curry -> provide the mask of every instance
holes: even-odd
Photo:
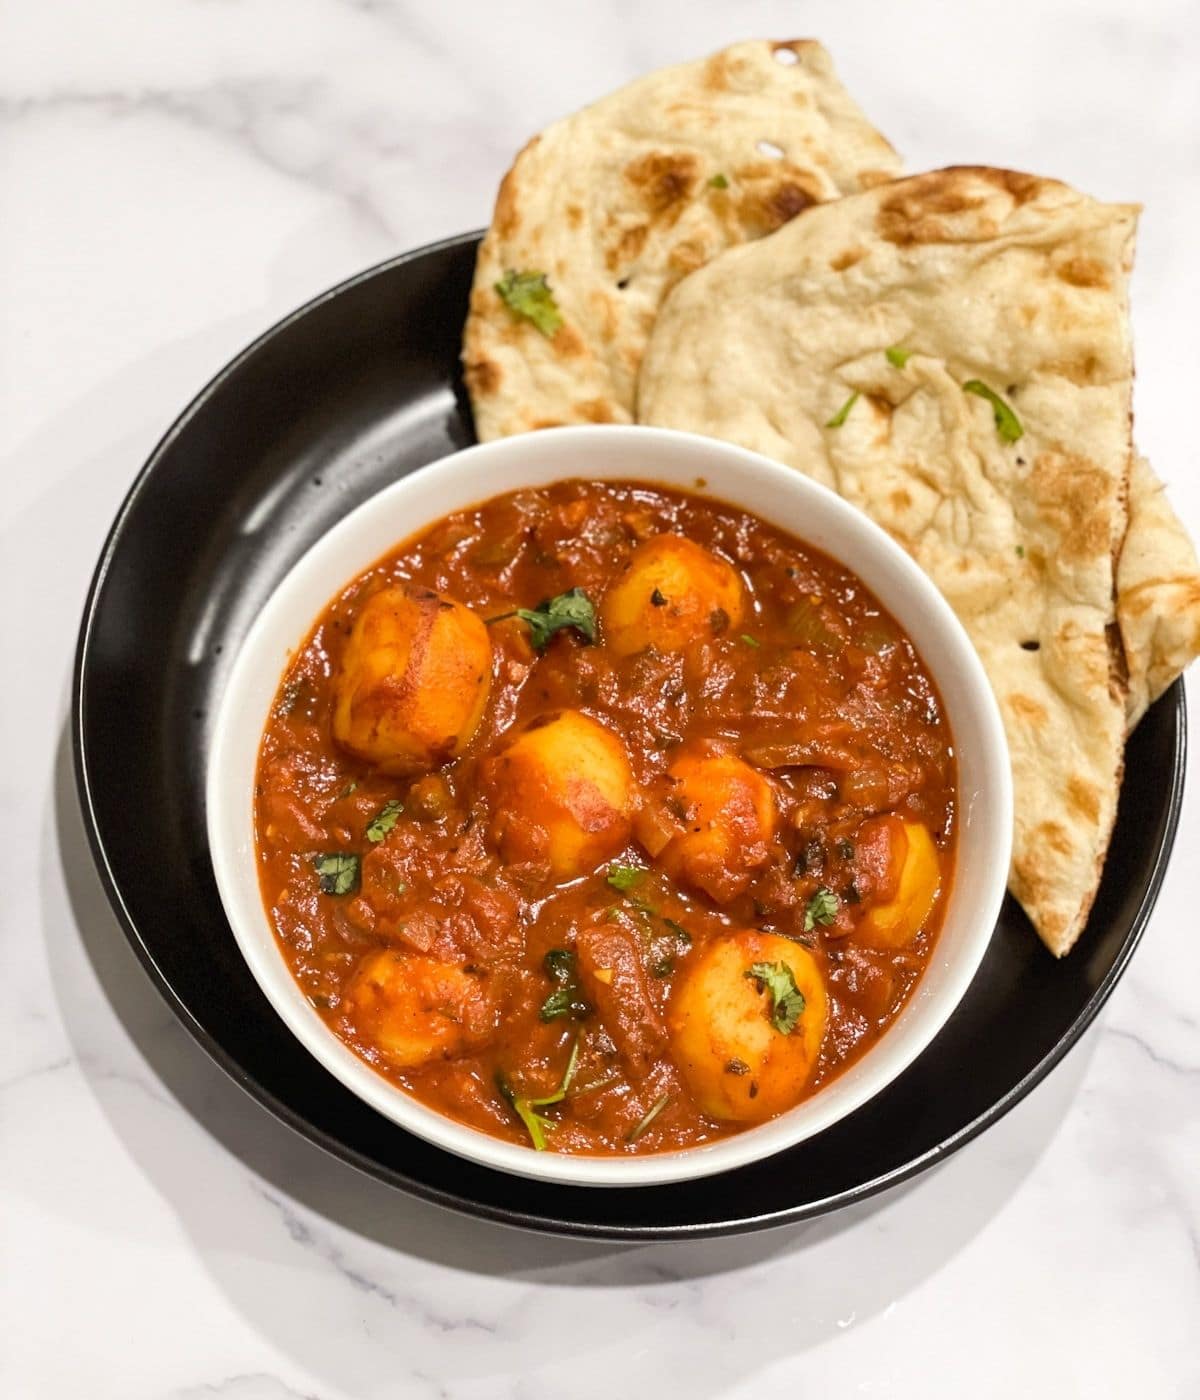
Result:
[[[638,482],[565,481],[500,497],[441,519],[359,576],[323,612],[284,675],[262,742],[254,791],[262,897],[291,972],[328,1027],[378,1071],[432,1108],[482,1131],[544,1151],[623,1154],[685,1149],[744,1129],[793,1107],[855,1061],[887,1030],[915,988],[935,944],[953,872],[956,769],[951,735],[935,685],[904,631],[854,575],[777,528],[721,501]]]

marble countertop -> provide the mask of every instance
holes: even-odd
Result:
[[[354,1173],[281,1127],[216,1069],[176,1024],[125,946],[92,874],[73,794],[65,729],[74,634],[92,565],[117,504],[157,437],[199,385],[258,332],[316,291],[398,250],[486,222],[495,185],[514,149],[546,120],[645,69],[755,34],[813,34],[828,43],[847,82],[913,167],[992,162],[1059,175],[1100,196],[1144,202],[1135,285],[1138,437],[1200,537],[1199,334],[1200,10],[1188,0],[905,4],[594,0],[590,5],[372,0],[112,0],[102,5],[0,0],[0,635],[8,680],[0,690],[4,974],[0,986],[0,1392],[9,1400],[93,1400],[605,1396],[659,1396],[1179,1397],[1200,1395],[1200,951],[1193,880],[1200,841],[1200,787],[1188,788],[1176,857],[1142,948],[1098,1023],[1053,1075],[999,1125],[935,1171],[857,1209],[802,1227],[723,1241],[615,1248],[523,1235],[412,1201]]]

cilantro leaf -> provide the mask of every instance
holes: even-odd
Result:
[[[805,1008],[805,998],[796,985],[792,969],[786,962],[780,961],[775,963],[761,962],[754,963],[743,975],[757,983],[760,991],[764,990],[770,993],[772,1000],[772,1007],[769,1018],[774,1029],[781,1034],[787,1035],[792,1032]]]
[[[1022,437],[1024,430],[1013,409],[1003,398],[982,381],[973,378],[962,385],[963,391],[983,398],[991,404],[998,434],[1005,442],[1014,443]]]
[[[592,1012],[593,1008],[589,1002],[584,999],[577,984],[572,984],[557,988],[543,1003],[539,1011],[539,1019],[546,1023],[565,1017],[577,1021],[586,1019]]]
[[[626,1134],[626,1142],[632,1144],[640,1139],[670,1102],[670,1094],[663,1094],[635,1127]]]
[[[591,1014],[592,1007],[582,995],[577,978],[575,953],[565,949],[552,949],[544,956],[543,967],[548,977],[557,984],[556,988],[545,1000],[539,1010],[539,1020],[547,1022],[567,1017],[573,1020],[582,1020]]]
[[[728,178],[722,173],[718,172],[709,178],[708,185],[712,188],[723,190],[728,188],[729,184]]]
[[[559,1088],[548,1095],[533,1098],[517,1095],[506,1075],[501,1071],[496,1071],[495,1082],[498,1090],[505,1101],[525,1126],[535,1151],[543,1151],[546,1147],[546,1133],[552,1131],[558,1126],[556,1121],[538,1112],[540,1108],[549,1107],[562,1101],[569,1091],[578,1063],[580,1040],[576,1036]]]
[[[565,629],[574,629],[590,644],[596,641],[596,621],[594,605],[582,589],[574,588],[553,598],[544,600],[534,609],[519,608],[489,619],[490,624],[516,616],[530,627],[530,641],[535,651],[542,651],[556,632]]]
[[[572,1083],[578,1062],[580,1043],[580,1037],[576,1035],[560,1085],[556,1090],[545,1096],[531,1098],[527,1101],[534,1107],[547,1107],[562,1101],[566,1096]]]
[[[386,836],[395,826],[399,816],[404,810],[403,803],[399,800],[393,799],[386,802],[367,827],[366,832],[367,839],[374,844],[382,842]]]
[[[748,633],[742,633],[741,640],[747,645],[756,649],[760,649],[762,644],[756,637]]]
[[[839,904],[838,897],[829,888],[821,887],[811,896],[805,911],[803,928],[805,932],[810,932],[819,924],[823,926],[831,924],[837,915]]]
[[[561,327],[563,321],[544,273],[534,271],[520,272],[510,269],[502,280],[494,284],[494,289],[514,315],[529,320],[541,334],[549,338]]]
[[[530,1104],[529,1100],[516,1094],[509,1081],[502,1071],[497,1070],[495,1077],[496,1086],[502,1097],[526,1128],[535,1151],[543,1151],[547,1148],[545,1133],[552,1130],[557,1126],[555,1122],[538,1113]]]
[[[692,939],[689,931],[676,921],[664,915],[663,923],[675,936],[682,948],[691,947]]]
[[[610,886],[622,892],[626,892],[634,888],[642,879],[647,872],[643,867],[618,864],[611,864],[606,879]]]
[[[832,429],[841,427],[846,421],[850,412],[860,396],[859,391],[854,391],[845,402],[835,415],[826,422],[825,426]]]
[[[885,355],[888,362],[895,367],[903,369],[906,365],[913,352],[901,346],[892,346],[885,350]]]
[[[543,962],[544,970],[551,980],[561,985],[566,985],[575,980],[576,954],[568,949],[551,949],[545,955]]]
[[[315,856],[313,863],[318,875],[320,891],[325,894],[342,896],[358,892],[361,876],[361,864],[359,856],[352,853],[334,852]]]

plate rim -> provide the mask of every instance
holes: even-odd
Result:
[[[472,1218],[552,1236],[633,1243],[732,1236],[798,1223],[855,1205],[911,1179],[955,1153],[1003,1117],[1041,1083],[1081,1039],[1111,995],[1141,941],[1157,900],[1177,836],[1186,774],[1187,742],[1186,690],[1181,676],[1160,699],[1174,707],[1175,735],[1163,833],[1142,896],[1116,958],[1067,1029],[1028,1072],[990,1106],[937,1145],[900,1166],[842,1192],[783,1209],[716,1222],[640,1225],[579,1221],[480,1202],[407,1177],[398,1168],[386,1168],[311,1123],[248,1073],[208,1030],[203,1027],[163,973],[128,908],[108,856],[92,794],[85,717],[90,646],[101,594],[127,521],[149,479],[175,441],[220,387],[263,347],[321,305],[394,268],[480,241],[483,230],[474,230],[430,242],[378,262],[316,294],[264,330],[223,365],[188,402],[157,441],[123,497],[106,534],[87,589],[74,652],[69,721],[75,789],[91,855],[109,905],[132,950],[162,998],[197,1045],[242,1090],[280,1122],[329,1155],[389,1187]],[[634,1188],[600,1187],[606,1194]]]

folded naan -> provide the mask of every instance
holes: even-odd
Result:
[[[889,179],[900,171],[899,158],[843,89],[822,46],[812,41],[738,43],[701,61],[655,71],[546,129],[523,149],[501,185],[492,223],[479,251],[462,357],[479,439],[483,440],[554,424],[632,421],[635,375],[662,299],[676,282],[724,249],[771,232],[808,206]]]
[[[836,490],[884,526],[932,576],[967,627],[999,698],[1011,750],[1016,812],[1011,887],[1050,950],[1062,956],[1085,925],[1111,833],[1122,771],[1126,691],[1116,625],[1115,566],[1128,521],[1132,365],[1126,290],[1138,209],[1098,202],[1054,181],[997,169],[956,168],[905,179],[809,210],[768,239],[730,251],[677,286],[661,311],[643,362],[638,391],[638,420],[729,439],[786,462]]]
[[[1147,460],[1136,455],[1130,480],[1128,528],[1117,563],[1117,615],[1127,666],[1127,730],[1132,732],[1150,705],[1171,685],[1200,653],[1200,564],[1188,533],[1167,498],[1163,487]]]

